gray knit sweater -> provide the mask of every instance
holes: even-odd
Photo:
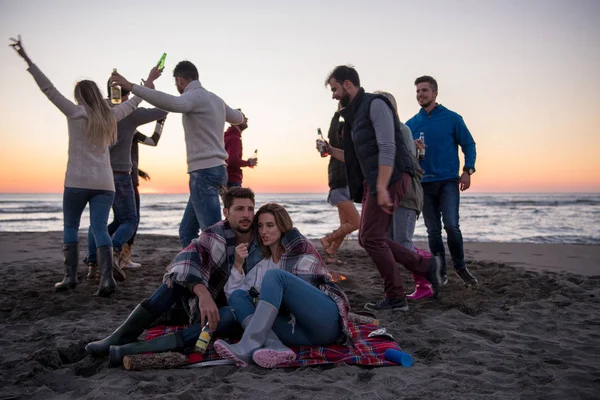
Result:
[[[181,96],[175,96],[134,84],[132,92],[154,106],[166,111],[184,114],[182,118],[185,136],[187,155],[188,172],[204,169],[226,164],[228,154],[224,147],[224,126],[226,122],[236,125],[243,122],[243,115],[238,111],[231,108],[219,97],[203,88],[198,80],[189,83]]]
[[[68,159],[64,185],[67,187],[115,191],[114,180],[110,161],[109,150],[108,146],[99,146],[89,141],[87,135],[87,113],[84,106],[75,104],[63,96],[52,84],[36,65],[32,64],[28,69],[42,91],[55,106],[67,117],[69,141],[68,150]],[[118,122],[135,110],[142,99],[135,97],[111,109]]]

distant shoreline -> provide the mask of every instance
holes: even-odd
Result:
[[[538,271],[567,272],[588,276],[600,275],[600,245],[572,244],[561,244],[490,242],[464,242],[466,262],[489,262],[526,268]],[[61,241],[62,231],[50,231],[48,232],[0,232],[0,262],[9,261],[27,261],[28,248],[24,247],[20,250],[13,246],[20,246],[15,242],[22,243],[27,242],[29,238],[35,242],[35,238],[47,237],[57,243],[57,250]],[[162,237],[167,243],[177,242],[177,236],[156,234],[142,234],[137,237],[145,237],[159,244]],[[340,251],[363,251],[354,238],[344,241]],[[428,250],[428,244],[423,241],[415,241],[416,246]],[[83,247],[87,242],[87,236],[80,233],[80,242]],[[448,269],[451,270],[451,258],[446,250]],[[60,250],[47,255],[59,259]],[[313,244],[321,251],[319,240],[312,239]],[[176,255],[176,247],[171,251]]]

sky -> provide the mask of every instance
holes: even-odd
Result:
[[[336,65],[354,64],[366,91],[385,90],[396,96],[401,121],[406,121],[420,110],[415,98],[414,78],[423,75],[435,76],[439,85],[438,102],[462,115],[477,144],[476,172],[472,178],[471,192],[600,192],[600,115],[598,111],[600,87],[600,0],[451,0],[291,1],[141,1],[1,0],[0,5],[0,36],[6,43],[0,49],[0,193],[61,193],[67,159],[67,125],[65,117],[41,93],[19,56],[9,46],[9,38],[21,34],[24,46],[30,57],[64,95],[73,100],[73,86],[79,79],[93,79],[103,89],[113,67],[135,83],[144,77],[165,51],[167,55],[165,74],[155,82],[157,89],[177,95],[171,71],[179,60],[190,60],[197,66],[203,86],[223,98],[231,107],[242,108],[249,119],[249,128],[243,134],[245,159],[258,149],[258,167],[244,170],[244,184],[259,192],[327,192],[327,159],[320,157],[314,146],[318,127],[325,133],[337,105],[323,81]],[[140,167],[152,176],[151,182],[141,182],[141,193],[185,193],[189,191],[181,115],[171,114],[168,118],[158,147],[140,146]],[[152,134],[153,124],[140,127],[141,132]]]

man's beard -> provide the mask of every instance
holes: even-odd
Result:
[[[340,100],[340,103],[342,107],[346,107],[350,102],[350,96],[347,91],[343,90],[343,93]]]
[[[248,233],[252,230],[252,226],[251,223],[247,229],[244,229],[239,226],[239,225],[235,227],[232,227],[234,231],[238,232],[236,233],[244,234]]]

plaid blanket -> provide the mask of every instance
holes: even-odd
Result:
[[[374,325],[360,324],[349,322],[348,327],[354,343],[354,347],[338,345],[322,346],[289,346],[297,355],[296,360],[289,364],[283,364],[278,367],[297,367],[338,363],[375,366],[385,366],[398,365],[385,359],[384,354],[387,349],[401,349],[395,341],[383,338],[368,338],[369,333],[381,327]],[[191,353],[187,356],[190,364],[220,359],[211,342],[205,354]],[[183,326],[155,326],[148,331],[146,338],[148,340],[183,329]]]

